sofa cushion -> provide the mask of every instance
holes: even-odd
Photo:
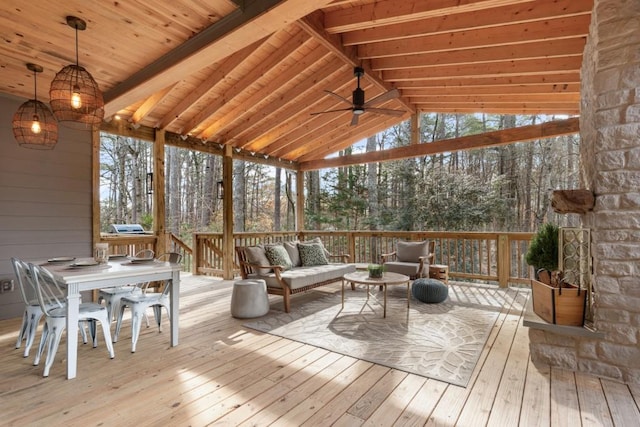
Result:
[[[294,241],[286,242],[285,241],[283,245],[288,253],[293,267],[298,267],[302,265],[297,244],[300,242],[297,240]]]
[[[428,241],[418,242],[409,242],[399,241],[397,244],[397,248],[396,253],[397,261],[404,262],[409,262],[418,263],[420,257],[429,255],[428,250]]]
[[[327,256],[326,258],[325,254],[324,249],[322,245],[317,243],[299,243],[298,247],[303,267],[309,266],[324,265],[328,264]]]
[[[287,251],[284,246],[280,245],[267,245],[264,252],[268,260],[270,265],[278,265],[283,267],[283,270],[289,270],[292,266],[292,262]]]
[[[264,247],[261,245],[257,246],[251,246],[245,248],[245,253],[248,263],[253,264],[264,266],[271,264],[266,256]],[[271,273],[273,270],[270,268],[261,268],[255,272],[261,275]]]
[[[298,267],[281,273],[281,278],[292,290],[308,286],[334,279],[336,281],[340,280],[344,274],[356,272],[355,264],[328,264],[306,267]],[[259,277],[265,280],[268,287],[281,287],[273,272],[265,276]]]
[[[323,249],[325,256],[328,258],[331,254],[324,246],[324,245],[320,237],[316,237],[312,239],[307,241],[301,242],[306,244],[311,243],[315,243],[320,244]]]

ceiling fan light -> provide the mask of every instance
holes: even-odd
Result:
[[[364,109],[360,107],[354,107],[353,110],[353,114],[360,115],[364,113]]]

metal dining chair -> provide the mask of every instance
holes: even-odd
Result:
[[[55,278],[46,270],[36,264],[29,264],[30,275],[34,283],[38,302],[45,317],[45,323],[40,344],[33,365],[38,366],[46,346],[47,352],[43,376],[48,377],[63,333],[66,328],[66,303],[61,300],[60,295],[63,294]],[[79,320],[88,321],[93,339],[93,348],[97,347],[97,340],[96,321],[101,323],[106,344],[111,360],[115,357],[109,326],[109,322],[106,308],[96,303],[80,303],[79,308]]]
[[[131,352],[135,353],[140,331],[142,319],[146,314],[147,308],[152,307],[159,332],[162,332],[161,319],[163,306],[167,312],[167,316],[170,317],[170,308],[169,293],[170,287],[165,284],[162,291],[158,293],[150,293],[146,292],[150,282],[148,282],[143,286],[142,293],[123,296],[120,302],[120,310],[118,315],[114,337],[114,343],[118,339],[125,309],[130,306],[132,314],[131,316],[132,326],[132,348]],[[182,254],[171,252],[159,256],[157,260],[165,260],[172,264],[176,264],[180,263],[182,259]],[[149,326],[147,321],[147,328]]]
[[[35,338],[40,320],[44,314],[37,299],[36,290],[31,277],[28,263],[12,257],[11,261],[23,301],[25,304],[25,309],[15,348],[20,349],[23,340],[25,343],[23,357],[28,357]],[[80,330],[84,344],[87,344],[87,335],[84,326],[85,321],[80,323]]]
[[[118,312],[121,298],[135,292],[139,292],[142,284],[135,284],[129,285],[108,288],[99,289],[98,300],[98,304],[104,301],[110,320],[115,320]],[[154,256],[154,251],[149,249],[145,249],[135,253],[135,258],[139,258],[152,259]]]

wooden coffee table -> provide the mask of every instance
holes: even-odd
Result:
[[[369,286],[379,286],[383,288],[384,299],[383,300],[383,317],[386,318],[387,292],[387,285],[399,285],[407,283],[407,309],[410,305],[410,279],[408,276],[396,273],[389,272],[385,272],[382,278],[370,278],[368,271],[355,271],[357,272],[345,274],[342,281],[342,308],[344,308],[344,296],[345,282],[350,282],[353,284],[362,284],[367,286],[367,302],[370,294],[369,291]]]

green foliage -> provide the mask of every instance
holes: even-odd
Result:
[[[559,227],[551,223],[545,223],[533,237],[526,255],[526,262],[530,265],[552,271],[557,270],[558,266],[558,249]]]

